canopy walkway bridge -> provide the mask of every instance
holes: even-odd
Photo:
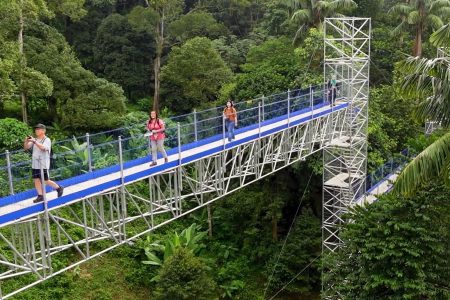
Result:
[[[227,142],[221,108],[215,108],[166,119],[166,144],[169,160],[166,164],[159,156],[157,167],[149,167],[148,143],[143,124],[76,138],[55,144],[55,166],[49,175],[65,187],[64,196],[58,198],[55,192],[47,188],[44,203],[32,203],[37,194],[31,185],[29,155],[21,151],[4,153],[0,159],[6,163],[1,169],[0,214],[0,299],[6,299],[26,289],[123,244],[128,243],[172,221],[182,217],[262,178],[272,174],[319,151],[323,152],[324,171],[323,180],[323,248],[333,252],[341,243],[338,234],[341,216],[352,205],[363,202],[368,188],[374,185],[373,175],[366,181],[370,35],[370,20],[365,18],[339,18],[325,20],[324,75],[325,81],[335,76],[337,83],[335,105],[331,105],[330,91],[324,84],[236,103],[239,122],[235,140]],[[54,261],[72,252],[65,265]],[[22,285],[10,284],[10,279],[19,278]],[[390,176],[382,176],[387,181]],[[395,172],[393,163],[391,173]]]

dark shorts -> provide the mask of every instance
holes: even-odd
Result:
[[[32,169],[32,177],[33,179],[37,178],[35,179],[40,179],[41,177],[40,169]],[[45,181],[49,180],[48,171],[49,170],[45,169],[43,171],[44,175],[44,179]]]

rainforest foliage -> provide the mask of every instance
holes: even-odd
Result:
[[[343,15],[372,18],[370,80],[368,170],[372,171],[405,148],[418,153],[446,134],[449,115],[448,60],[432,66],[425,60],[412,78],[411,56],[433,60],[437,50],[429,38],[437,30],[443,33],[450,20],[450,2],[434,0],[287,0],[58,0],[0,0],[0,151],[21,149],[24,136],[31,133],[31,126],[37,122],[49,125],[48,135],[54,140],[72,139],[61,151],[79,150],[68,160],[75,169],[65,169],[66,177],[88,170],[86,145],[71,137],[139,124],[151,109],[157,109],[166,117],[222,105],[230,98],[237,102],[323,83],[323,18]],[[125,245],[19,294],[14,299],[268,299],[277,299],[320,299],[322,264],[326,274],[326,294],[339,293],[343,299],[449,299],[450,212],[449,153],[443,151],[440,170],[416,186],[416,192],[388,194],[370,207],[357,208],[346,217],[352,220],[341,232],[346,245],[334,254],[321,257],[322,185],[322,153],[316,153],[305,162],[296,163],[211,205],[210,228],[206,208],[163,227],[130,245]],[[94,167],[98,169],[118,162],[111,149],[92,151]],[[424,137],[423,122],[429,112],[446,126],[432,137]],[[427,76],[420,91],[409,88],[421,73]],[[441,92],[434,104],[425,109],[422,102]],[[117,137],[105,133],[96,137],[106,143]],[[0,188],[8,192],[6,177],[1,175]],[[448,83],[432,90],[429,82]],[[61,256],[61,264],[73,259]]]

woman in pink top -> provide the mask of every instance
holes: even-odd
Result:
[[[147,122],[147,128],[150,133],[150,138],[152,153],[152,162],[149,166],[153,166],[157,165],[157,150],[161,152],[166,162],[168,162],[167,154],[164,148],[164,141],[165,135],[164,133],[165,129],[165,125],[163,120],[159,119],[157,114],[155,111],[151,111],[150,118]]]

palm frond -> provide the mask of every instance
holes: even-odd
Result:
[[[295,10],[299,9],[301,6],[301,2],[305,2],[304,1],[292,0],[287,0],[282,3],[284,6],[290,9]]]
[[[450,157],[449,157],[446,162],[443,168],[441,176],[440,176],[443,180],[444,184],[447,184],[445,185],[450,186]]]
[[[429,11],[438,14],[441,9],[445,7],[450,7],[450,0],[433,0],[429,8]]]
[[[449,58],[442,58],[428,59],[424,58],[410,57],[398,66],[403,74],[399,82],[402,88],[402,93],[406,95],[423,99],[419,105],[416,112],[417,116],[422,119],[431,119],[440,122],[444,126],[450,125],[450,62]]]
[[[410,24],[417,24],[420,20],[420,16],[418,12],[419,11],[413,11],[409,13],[407,17],[407,22]]]
[[[292,41],[292,44],[295,46],[299,42],[307,27],[306,25],[301,25],[297,30]]]
[[[314,6],[314,9],[320,10],[321,11],[330,10],[332,6],[331,2],[327,1],[317,1]]]
[[[415,116],[422,121],[429,119],[436,121],[442,124],[447,124],[450,122],[450,118],[448,114],[450,110],[450,106],[448,101],[443,101],[442,97],[428,97],[427,99],[418,105],[415,112]]]
[[[450,157],[450,132],[449,132],[430,145],[408,164],[396,180],[393,191],[397,193],[409,195],[414,192],[419,185],[424,182],[447,173],[448,164]]]
[[[298,1],[299,3],[299,7],[302,8],[308,8],[311,2],[310,0],[300,0]]]
[[[408,27],[408,23],[405,21],[403,21],[396,27],[391,31],[391,35],[394,36],[398,36],[402,34],[403,32],[407,31]]]
[[[349,9],[353,9],[357,7],[357,3],[352,0],[335,0],[330,2],[330,9],[336,11],[346,10]]]
[[[311,19],[311,11],[307,9],[301,9],[294,12],[294,14],[292,16],[292,20],[298,21],[299,23],[303,24],[308,23]]]
[[[439,16],[433,14],[429,14],[426,18],[427,23],[435,30],[436,30],[444,26],[444,24],[442,20]]]
[[[398,16],[406,16],[414,9],[410,6],[405,4],[399,4],[394,6],[387,12],[390,14]]]
[[[432,34],[430,38],[430,42],[436,47],[444,47],[450,45],[450,23],[443,26]]]
[[[436,13],[443,21],[448,22],[450,18],[450,7],[444,7],[440,9],[439,9],[438,13]]]
[[[343,18],[346,16],[344,14],[338,13],[334,13],[332,16],[332,17],[337,18]]]

